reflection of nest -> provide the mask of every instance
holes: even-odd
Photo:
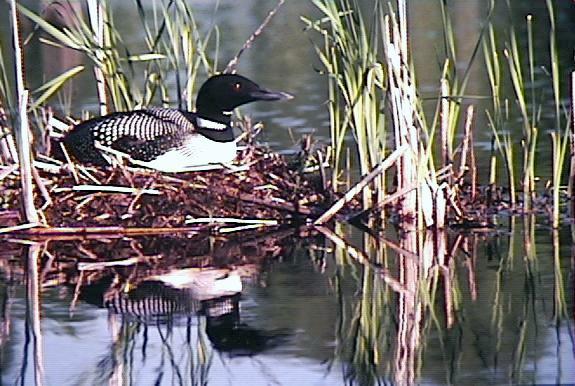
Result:
[[[229,268],[248,267],[252,274],[251,281],[259,281],[259,274],[269,261],[277,256],[289,254],[295,246],[293,230],[286,230],[263,236],[256,233],[251,236],[245,233],[231,238],[216,238],[203,233],[187,237],[152,237],[85,240],[81,242],[75,241],[51,241],[48,248],[49,252],[53,254],[57,263],[47,276],[53,284],[73,284],[77,282],[79,273],[83,274],[84,284],[97,282],[106,277],[115,277],[110,286],[121,289],[127,281],[133,286],[154,275],[164,274],[174,269],[193,268]]]
[[[282,222],[313,216],[315,211],[326,203],[327,198],[321,183],[314,184],[302,174],[290,167],[281,156],[249,146],[239,157],[240,165],[249,166],[248,170],[232,172],[226,169],[176,174],[164,174],[150,170],[121,168],[103,168],[97,169],[77,166],[72,169],[65,163],[58,164],[39,170],[44,186],[44,194],[37,190],[36,199],[37,209],[43,207],[43,214],[48,224],[54,227],[93,227],[110,226],[163,228],[184,226],[187,218],[223,217],[259,219],[274,219]],[[4,194],[0,201],[6,208],[20,208],[20,182],[13,174],[0,182]],[[7,219],[1,220],[5,225],[14,225]],[[49,204],[46,200],[47,196],[52,200]]]
[[[236,236],[229,239],[214,238],[203,234],[194,235],[189,238],[181,237],[145,237],[130,239],[100,239],[77,241],[50,241],[43,261],[51,264],[42,268],[42,283],[43,287],[63,285],[76,287],[76,297],[90,298],[90,302],[101,306],[112,299],[129,294],[132,290],[149,281],[158,281],[158,277],[174,271],[195,269],[210,270],[219,269],[226,270],[231,269],[239,275],[244,283],[265,283],[264,273],[269,263],[279,256],[288,256],[296,245],[296,239],[292,229],[265,236],[254,233],[251,237],[243,232],[242,237]],[[182,309],[197,310],[199,305],[183,301]],[[167,289],[168,294],[172,294],[171,289]]]

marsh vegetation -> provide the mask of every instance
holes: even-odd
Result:
[[[0,379],[9,383],[68,384],[81,377],[88,382],[204,384],[234,382],[304,384],[320,382],[358,384],[574,382],[573,331],[573,184],[575,180],[573,105],[570,93],[573,39],[565,33],[575,21],[571,7],[558,2],[475,1],[465,5],[453,2],[326,0],[291,2],[250,1],[241,6],[227,0],[211,6],[199,1],[121,2],[88,0],[85,4],[58,2],[39,9],[35,3],[9,2],[11,29],[0,31],[0,138],[3,250],[0,257]],[[129,164],[113,169],[78,165],[58,151],[60,137],[74,119],[150,106],[169,106],[192,110],[198,83],[215,72],[236,71],[260,75],[264,83],[296,93],[295,102],[266,111],[256,107],[235,113],[246,146],[236,163],[248,168],[234,171],[209,170],[183,175],[172,175],[132,168]],[[180,284],[199,272],[213,271],[223,278],[240,276],[244,287],[239,295],[206,298]],[[65,364],[79,363],[64,370],[54,361],[61,346],[67,347]]]

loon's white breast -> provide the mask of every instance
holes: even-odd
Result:
[[[131,161],[135,164],[165,172],[184,172],[191,168],[213,164],[226,164],[234,161],[237,154],[237,141],[223,142],[214,141],[200,134],[196,134],[189,137],[183,147],[171,150],[160,155],[154,159],[149,161]]]

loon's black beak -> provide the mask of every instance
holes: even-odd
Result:
[[[284,92],[279,92],[271,91],[264,89],[258,89],[250,92],[250,96],[256,100],[270,101],[287,100],[294,98],[294,95]]]

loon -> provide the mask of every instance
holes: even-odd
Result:
[[[183,172],[202,165],[231,163],[235,158],[237,151],[236,142],[231,124],[232,111],[237,107],[251,102],[284,100],[294,98],[291,94],[266,90],[247,78],[236,74],[219,74],[211,77],[202,85],[198,93],[195,113],[173,108],[154,108],[114,113],[84,121],[74,126],[62,140],[68,153],[79,162],[101,166],[112,165],[113,154],[126,158],[134,165],[141,166],[165,172]]]

